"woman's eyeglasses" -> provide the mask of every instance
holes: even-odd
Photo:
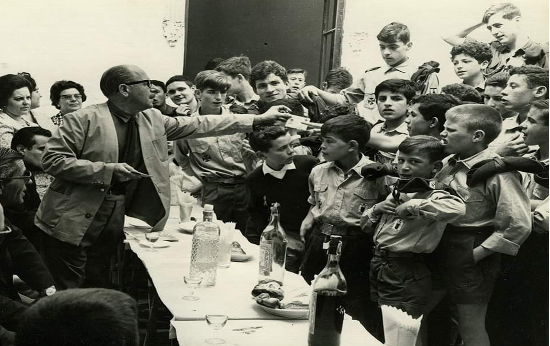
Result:
[[[80,94],[75,94],[73,95],[60,95],[60,98],[64,100],[72,100],[73,98],[77,100],[81,100],[82,99],[82,95]]]

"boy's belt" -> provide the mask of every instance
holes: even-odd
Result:
[[[384,258],[411,258],[419,256],[421,256],[421,254],[410,252],[392,252],[388,250],[377,248],[375,246],[374,251],[374,256],[376,256]]]
[[[360,227],[356,226],[338,226],[326,223],[317,223],[316,226],[322,233],[329,236],[332,235],[351,236],[364,235],[367,234],[361,231]]]
[[[495,231],[493,226],[469,227],[471,226],[456,226],[449,224],[445,227],[445,231],[452,232],[475,232],[483,234],[491,234]]]
[[[223,185],[235,185],[244,184],[246,181],[244,177],[237,177],[233,178],[207,178],[205,179],[206,183],[217,183]]]

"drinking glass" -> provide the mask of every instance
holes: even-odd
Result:
[[[145,238],[149,241],[150,247],[148,251],[154,252],[156,251],[154,248],[154,243],[159,239],[159,235],[158,232],[151,232],[149,233],[145,233]]]
[[[183,296],[182,299],[191,301],[195,301],[200,299],[198,296],[194,295],[194,293],[195,289],[199,286],[202,280],[202,277],[201,277],[184,276],[184,281],[187,287],[191,288],[190,289],[189,295]]]
[[[217,331],[223,328],[227,322],[229,316],[225,315],[211,314],[207,314],[205,317],[207,323],[210,327],[214,329],[213,336],[212,338],[209,338],[205,340],[206,343],[211,344],[223,344],[226,342],[224,339],[215,337],[216,335],[216,331]]]

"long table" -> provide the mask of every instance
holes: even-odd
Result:
[[[257,336],[270,331],[284,334],[287,329],[293,337],[304,335],[307,340],[307,321],[286,321],[281,317],[269,314],[258,306],[251,296],[251,290],[257,284],[259,247],[251,243],[239,232],[235,232],[234,240],[238,241],[245,252],[253,256],[250,260],[243,262],[231,262],[230,268],[218,268],[216,286],[195,289],[195,293],[201,300],[191,301],[182,299],[189,292],[183,281],[183,277],[189,273],[192,235],[179,230],[179,207],[172,207],[164,232],[177,238],[178,242],[170,242],[167,248],[159,248],[154,252],[150,252],[147,247],[140,244],[139,240],[145,240],[144,234],[150,230],[131,227],[132,219],[127,217],[125,231],[131,235],[126,239],[131,249],[143,263],[147,270],[160,299],[173,315],[173,325],[176,329],[180,345],[196,345],[194,339],[187,339],[183,336],[207,337],[211,333],[205,322],[205,314],[224,314],[229,316],[229,325],[249,325],[253,322],[262,325]],[[349,338],[360,337],[363,345],[381,345],[358,323],[349,319],[346,329]],[[302,277],[294,273],[286,272],[283,289],[287,291],[297,288],[308,288],[309,286]],[[198,220],[202,219],[202,209],[198,205],[191,214]],[[247,337],[255,333],[246,334],[245,340],[254,340],[254,337]],[[249,343],[237,343],[241,345],[256,344],[253,341]]]

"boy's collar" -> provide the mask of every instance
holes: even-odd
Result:
[[[492,149],[486,148],[476,154],[464,159],[460,159],[457,154],[452,155],[449,159],[449,164],[454,166],[458,163],[462,163],[465,167],[469,169],[477,163],[484,160],[488,159],[492,159],[493,157],[498,156]]]
[[[359,176],[363,176],[361,174],[361,169],[364,165],[374,163],[374,162],[369,159],[369,158],[362,154],[360,160],[347,172],[354,170]],[[329,168],[337,168],[341,170],[341,168],[337,166],[335,161],[331,161],[329,164]]]
[[[230,113],[228,109],[225,107],[224,106],[226,105],[222,105],[221,108],[220,113],[216,115],[218,115]],[[212,113],[207,113],[203,114],[201,111],[201,107],[199,106],[196,112],[193,113],[192,116],[195,115],[209,115]]]
[[[405,68],[407,68],[409,65],[409,61],[410,59],[408,57],[405,59],[400,63],[394,66],[391,66],[387,64],[386,65],[385,73],[392,71],[393,70],[395,70],[406,73]]]

